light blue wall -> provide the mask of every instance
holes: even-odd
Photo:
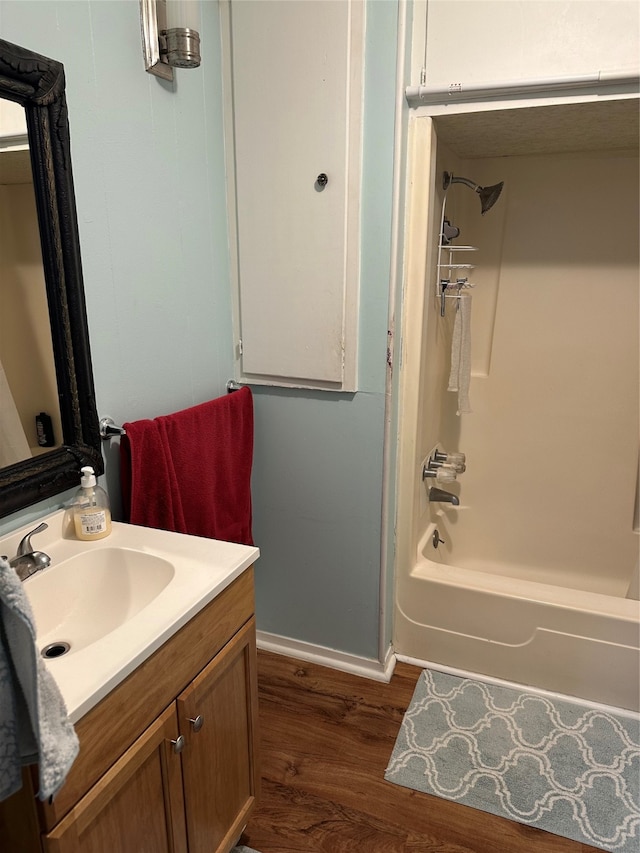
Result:
[[[378,658],[380,594],[382,483],[388,304],[390,267],[397,3],[377,0],[367,5],[364,144],[362,192],[362,238],[359,354],[359,390],[355,395],[260,389],[255,391],[257,423],[254,493],[255,507],[254,533],[262,554],[256,576],[259,629],[372,658]]]
[[[120,422],[163,414],[220,395],[232,373],[232,334],[217,2],[201,2],[203,64],[198,71],[177,71],[175,84],[165,84],[142,70],[138,0],[48,0],[0,0],[0,35],[65,63],[75,184],[98,411]],[[388,293],[390,260],[397,0],[374,0],[368,3],[362,234],[362,284],[360,318],[360,391],[354,395],[255,389],[254,537],[262,555],[257,567],[257,604],[259,629],[375,659],[378,655],[381,508]],[[114,506],[119,505],[116,446],[107,451],[107,484]],[[0,531],[12,529],[61,503],[50,502],[3,520]]]
[[[110,2],[82,0],[17,0],[0,0],[0,32],[2,37],[64,62],[66,76],[75,189],[98,412],[121,422],[170,412],[221,394],[231,369],[231,319],[217,2],[203,3],[203,68],[193,72],[177,72],[175,84],[166,83],[143,71],[138,0]],[[107,461],[107,480],[115,511],[120,500],[114,447]],[[21,522],[38,512],[34,509],[18,516]],[[59,504],[51,500],[43,509]]]

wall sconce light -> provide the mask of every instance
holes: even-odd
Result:
[[[194,68],[200,66],[200,36],[196,28],[199,18],[197,0],[140,0],[142,40],[146,71],[167,80],[173,80],[173,68]]]

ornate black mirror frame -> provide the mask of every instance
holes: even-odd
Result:
[[[103,473],[104,467],[102,458],[90,353],[71,162],[69,127],[67,115],[64,69],[61,63],[0,39],[0,97],[20,103],[25,109],[41,244],[62,425],[62,446],[36,457],[0,469],[0,518],[61,492],[79,483],[79,470],[82,465],[92,465],[98,474]]]

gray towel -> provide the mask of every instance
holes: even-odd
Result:
[[[54,795],[62,785],[80,749],[76,733],[68,717],[64,700],[56,683],[41,657],[36,646],[36,633],[31,607],[18,576],[5,560],[0,559],[0,801],[8,797],[21,788],[21,766],[38,762],[40,787],[38,796],[42,801]]]

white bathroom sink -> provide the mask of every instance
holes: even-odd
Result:
[[[109,634],[137,615],[163,591],[175,575],[175,569],[172,563],[161,557],[130,548],[103,547],[98,550],[78,554],[31,577],[26,583],[26,590],[33,612],[38,634],[38,645],[43,649],[53,645],[49,652],[52,658],[61,653],[66,643],[69,647],[67,654],[72,654]]]
[[[49,528],[33,536],[32,546],[49,555],[52,565],[24,581],[23,588],[33,609],[37,646],[39,653],[53,645],[53,656],[43,656],[63,695],[71,721],[77,721],[259,558],[259,550],[254,547],[114,522],[110,536],[94,542],[80,541],[74,537],[68,514],[61,510],[0,538],[0,554],[16,555],[19,541],[42,520]]]

